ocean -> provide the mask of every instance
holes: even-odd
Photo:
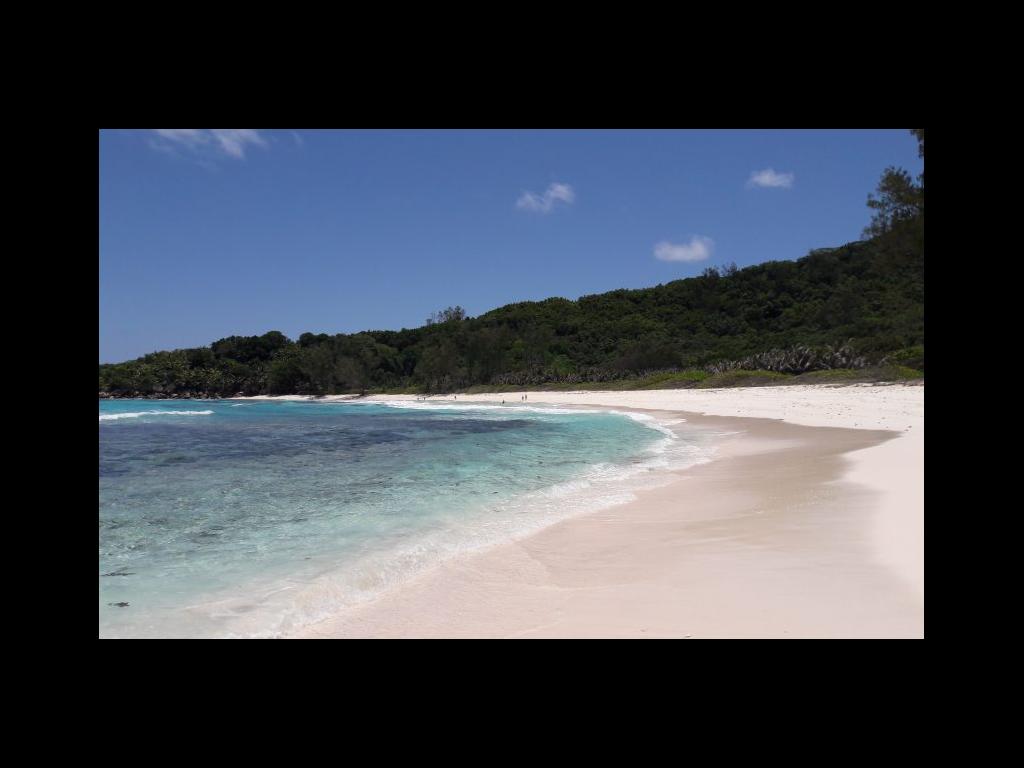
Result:
[[[464,404],[457,401],[344,402],[231,400],[100,400],[99,405],[99,635],[106,638],[279,637],[389,589],[448,558],[530,533],[558,520],[630,500],[637,489],[663,481],[665,467],[683,467],[707,460],[712,449],[700,433],[673,431],[642,414],[526,405],[521,401],[504,405]]]

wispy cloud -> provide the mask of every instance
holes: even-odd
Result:
[[[756,187],[765,188],[792,188],[796,176],[792,173],[780,173],[770,168],[762,170],[752,172],[746,184],[748,188]]]
[[[553,183],[541,194],[527,191],[520,196],[516,203],[517,208],[546,214],[552,210],[557,202],[562,202],[566,204],[574,203],[575,195],[574,190],[570,185],[562,183]]]
[[[178,148],[197,153],[218,155],[223,154],[239,159],[244,159],[247,147],[252,146],[266,147],[267,143],[263,136],[255,129],[152,129],[156,137],[151,144],[155,148],[163,150]]]
[[[693,235],[688,242],[677,244],[666,241],[658,242],[654,248],[654,255],[658,260],[678,262],[690,262],[701,261],[709,258],[713,250],[714,244],[712,239],[705,236]]]

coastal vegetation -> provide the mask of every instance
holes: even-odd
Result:
[[[734,265],[706,268],[701,275],[642,289],[511,304],[471,318],[460,306],[440,310],[418,328],[345,334],[304,333],[294,340],[275,330],[260,336],[231,336],[200,348],[156,352],[128,362],[99,365],[100,396],[203,397],[268,394],[327,394],[395,391],[440,392],[535,388],[659,388],[920,378],[924,370],[924,179],[890,167],[867,202],[873,216],[861,240],[834,248],[817,249],[793,261],[771,261],[740,269]],[[914,130],[923,159],[924,131]]]

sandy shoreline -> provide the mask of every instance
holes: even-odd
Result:
[[[559,522],[525,538],[451,560],[366,604],[351,608],[300,632],[299,637],[462,637],[923,638],[923,458],[924,388],[917,385],[830,387],[807,386],[625,392],[530,392],[527,403],[642,410],[677,429],[705,428],[737,433],[721,440],[716,461],[674,473],[671,484],[638,493],[633,502]],[[522,393],[430,397],[437,401],[521,404]],[[416,396],[381,396],[363,400],[416,400]]]

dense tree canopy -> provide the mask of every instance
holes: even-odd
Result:
[[[508,305],[474,318],[451,319],[412,329],[334,335],[305,333],[294,343],[275,331],[256,337],[229,337],[204,348],[152,353],[132,362],[100,366],[100,390],[112,393],[318,394],[413,386],[432,391],[446,391],[476,383],[527,384],[561,380],[604,380],[636,372],[697,366],[797,344],[822,345],[850,339],[861,353],[878,355],[923,343],[923,253],[907,238],[879,238],[813,252],[796,261],[770,262],[725,273],[711,267],[700,276],[640,290],[619,290],[571,301],[559,298]]]

